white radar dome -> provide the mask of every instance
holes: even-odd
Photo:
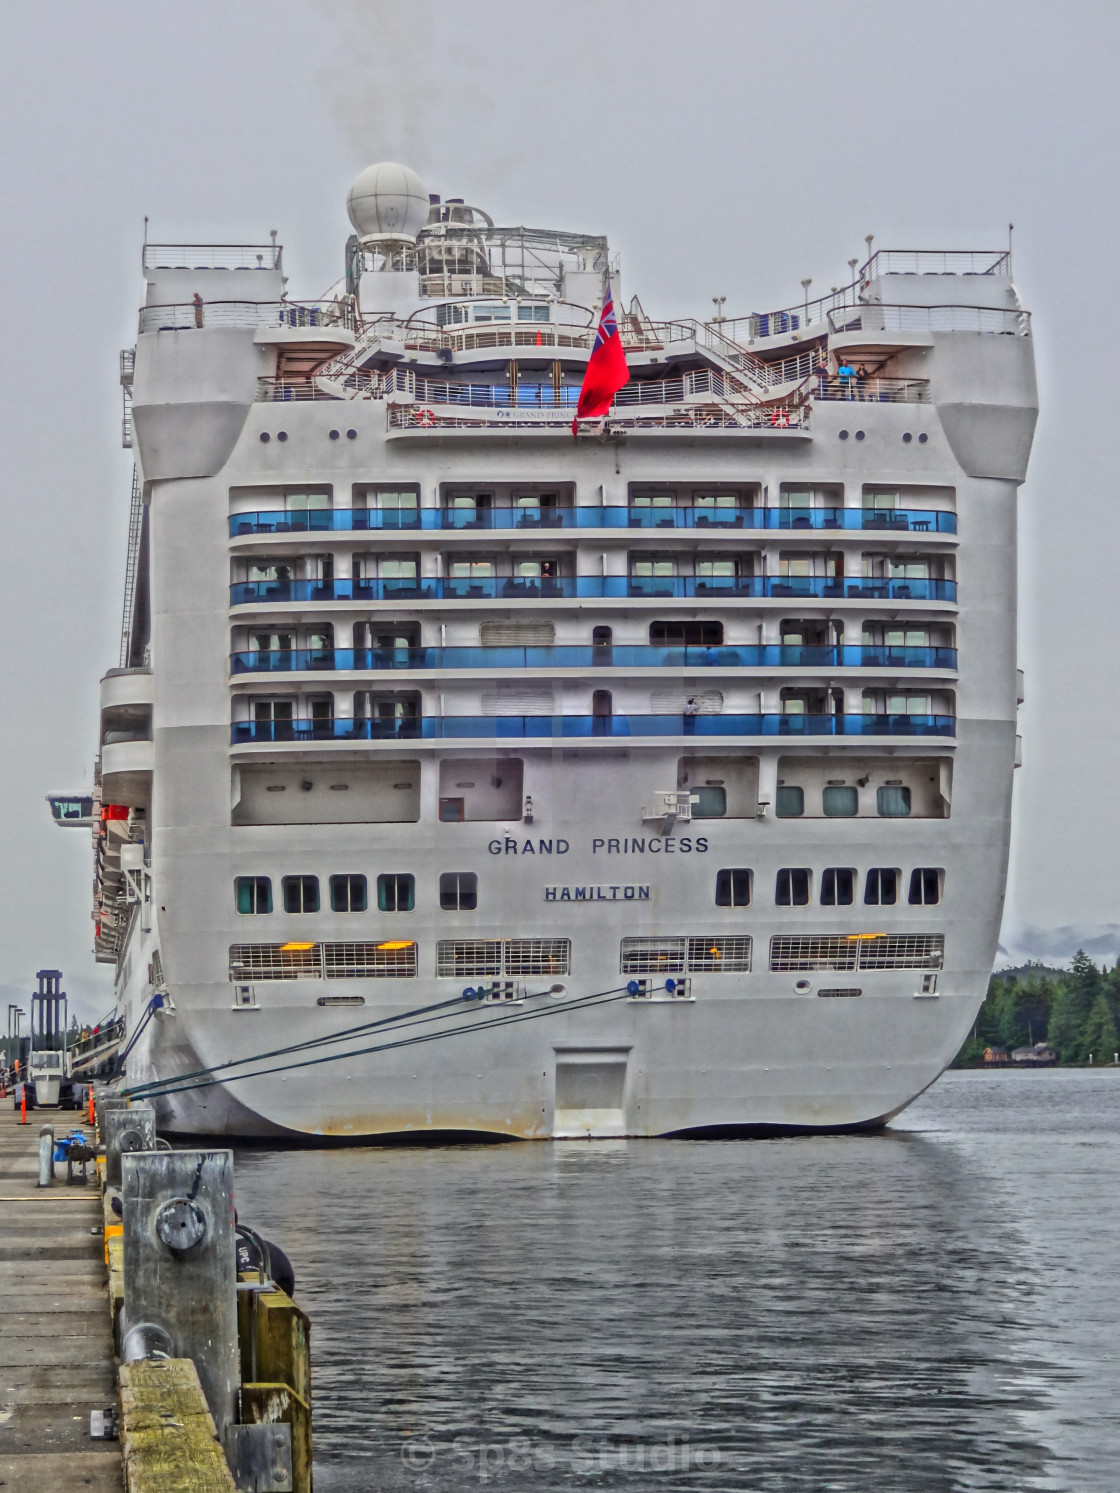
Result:
[[[396,163],[386,162],[369,166],[357,177],[350,189],[347,204],[350,220],[363,242],[392,241],[413,241],[429,216],[429,194],[420,177],[408,167]]]

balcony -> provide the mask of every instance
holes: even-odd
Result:
[[[1026,337],[1031,335],[1030,313],[1019,310],[958,305],[918,306],[874,304],[841,307],[830,312],[828,318],[829,331],[835,334],[856,332],[923,335],[946,332],[979,332]]]
[[[229,516],[229,536],[302,534],[309,532],[441,532],[467,530],[600,529],[656,528],[709,530],[830,530],[885,533],[957,534],[957,516],[954,511],[854,508],[716,508],[629,506],[467,509],[325,509],[249,512]]]
[[[929,404],[930,400],[929,380],[879,377],[839,379],[835,377],[825,378],[820,375],[812,396],[819,400],[876,403]]]
[[[584,599],[678,599],[724,601],[736,599],[806,599],[956,602],[956,581],[920,578],[896,579],[877,578],[787,577],[578,576],[537,579],[514,577],[428,578],[369,580],[266,580],[235,582],[230,586],[230,606],[347,602],[526,601]]]
[[[913,737],[955,737],[956,717],[941,715],[905,715],[714,714],[706,715],[441,716],[406,719],[355,719],[235,722],[230,729],[233,746],[284,743],[307,745],[335,741],[443,741],[467,739],[518,739],[671,737],[870,736]]]
[[[357,319],[353,304],[346,301],[294,302],[285,300],[271,302],[212,300],[197,304],[193,302],[143,306],[139,313],[139,333],[179,331],[225,327],[256,329],[312,329],[357,331]],[[352,337],[344,340],[346,346],[352,343]]]
[[[956,648],[933,646],[894,647],[866,645],[816,646],[767,645],[665,646],[615,644],[495,647],[470,646],[244,651],[231,654],[231,674],[402,670],[507,669],[619,669],[664,668],[687,672],[697,668],[770,670],[780,668],[833,670],[837,668],[924,669],[952,672],[958,667]]]
[[[138,807],[147,805],[151,797],[151,786],[154,761],[152,740],[115,732],[110,734],[126,739],[106,740],[101,749],[101,790],[102,802]]]

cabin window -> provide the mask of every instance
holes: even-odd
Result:
[[[414,910],[415,877],[410,874],[394,874],[379,874],[377,882],[378,910],[382,912],[410,912]]]
[[[899,871],[895,868],[872,868],[867,872],[864,899],[866,905],[880,906],[895,905],[898,898]]]
[[[330,898],[332,911],[344,913],[366,912],[368,906],[367,883],[366,876],[359,874],[339,874],[330,876]]]
[[[478,901],[478,878],[476,873],[456,873],[441,873],[439,880],[439,898],[441,910],[457,911],[477,909]]]
[[[750,905],[752,886],[752,870],[745,868],[719,869],[716,879],[715,904],[722,907],[744,907]]]
[[[293,914],[314,913],[320,910],[319,882],[317,876],[305,875],[285,876],[282,881],[284,912]]]
[[[722,622],[676,621],[655,621],[650,624],[649,635],[651,646],[721,646],[724,641],[724,626]]]
[[[725,786],[705,784],[692,787],[692,794],[695,800],[691,810],[693,818],[710,818],[725,817],[727,813],[727,792]]]
[[[808,905],[810,898],[811,871],[804,868],[783,868],[777,872],[775,903],[780,906],[801,906]]]
[[[235,894],[237,913],[244,915],[268,914],[272,912],[272,897],[271,880],[267,877],[243,876],[235,878]]]
[[[911,874],[908,897],[909,905],[937,905],[941,900],[941,884],[942,872],[936,868],[915,868]]]
[[[776,817],[801,817],[804,813],[804,789],[798,786],[787,786],[781,785],[777,787],[776,798]]]
[[[852,817],[858,814],[858,791],[856,787],[845,785],[829,785],[823,789],[823,812],[826,817]]]
[[[821,905],[830,906],[851,906],[854,901],[855,871],[850,868],[827,868],[822,872],[820,899]]]
[[[911,814],[911,791],[909,787],[898,785],[879,786],[876,794],[878,815],[885,817],[905,817]]]
[[[549,305],[531,304],[519,304],[517,309],[518,321],[549,322]]]

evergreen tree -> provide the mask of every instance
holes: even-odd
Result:
[[[1094,1063],[1113,1063],[1115,1054],[1120,1050],[1120,1034],[1103,989],[1097,996],[1091,1008],[1082,1033],[1081,1043],[1087,1059],[1091,1058]]]

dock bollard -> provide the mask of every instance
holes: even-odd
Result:
[[[220,1438],[237,1417],[240,1372],[237,1321],[235,1240],[233,1222],[233,1157],[231,1151],[155,1151],[125,1152],[120,1156],[124,1235],[123,1264],[127,1286],[122,1327],[122,1363],[157,1354],[193,1360]]]
[[[150,1105],[139,1104],[129,1109],[111,1109],[102,1113],[102,1140],[105,1150],[105,1181],[107,1186],[120,1187],[122,1178],[121,1159],[123,1154],[155,1149],[156,1140],[154,1111]]]
[[[53,1127],[48,1125],[41,1127],[39,1134],[39,1172],[38,1187],[49,1187],[53,1181],[54,1171],[54,1155],[55,1143]]]

